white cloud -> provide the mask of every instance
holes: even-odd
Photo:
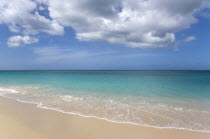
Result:
[[[146,48],[155,48],[166,47],[174,44],[176,40],[175,33],[179,31],[190,27],[191,24],[198,22],[198,21],[195,17],[195,13],[202,9],[207,0],[170,0],[124,0],[85,0],[81,1],[63,0],[61,3],[60,0],[49,0],[49,9],[51,17],[57,21],[64,26],[70,26],[75,29],[77,38],[84,41],[106,41],[111,43],[115,43],[124,44],[131,47]]]
[[[0,3],[0,23],[6,24],[10,25],[9,26],[10,31],[15,32],[15,33],[22,32],[25,34],[36,34],[42,32],[47,33],[53,35],[60,35],[64,33],[63,25],[62,27],[57,21],[48,19],[40,14],[37,8],[37,3],[31,0],[1,0]]]
[[[86,63],[86,62],[89,58],[94,63],[93,61],[97,60],[101,61],[101,59],[105,59],[109,58],[120,59],[120,60],[125,59],[135,58],[139,57],[156,56],[152,53],[143,53],[135,52],[137,53],[120,52],[116,50],[106,51],[99,51],[101,50],[93,51],[88,49],[86,50],[66,48],[56,47],[35,47],[37,48],[33,48],[33,52],[37,55],[37,59],[38,61],[46,63],[51,62],[66,62],[81,61],[82,63]],[[97,59],[95,58],[96,56],[97,58]]]
[[[36,38],[28,36],[14,36],[9,38],[7,43],[9,47],[18,47],[22,46],[26,44],[30,44],[37,43],[39,40]]]
[[[28,34],[36,34],[42,32],[54,35],[60,35],[64,33],[64,27],[71,27],[75,30],[77,39],[84,41],[105,41],[111,43],[123,44],[129,47],[144,48],[159,48],[171,46],[177,43],[175,33],[190,27],[193,24],[199,22],[195,15],[209,4],[209,0],[84,0],[80,1],[76,0],[9,0],[0,0],[0,23],[8,24],[9,28],[12,32]],[[49,18],[45,17],[42,13],[47,9],[49,11]],[[46,9],[42,9],[40,13],[40,5],[45,7]]]
[[[53,47],[38,47],[33,49],[35,54],[37,54],[39,57],[40,58],[45,61],[48,60],[62,60],[80,58],[84,58],[84,59],[88,57],[95,56],[107,55],[111,54],[116,53],[115,51],[99,52],[94,52],[84,51],[72,49],[67,48]]]
[[[190,42],[196,40],[196,37],[194,36],[188,36],[187,39],[186,37],[184,41],[186,42]]]

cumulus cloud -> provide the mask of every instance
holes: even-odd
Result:
[[[198,20],[195,15],[203,9],[209,4],[209,0],[141,0],[80,0],[82,1],[74,0],[9,0],[0,0],[0,23],[5,23],[9,25],[9,29],[13,32],[23,32],[26,34],[36,34],[40,32],[44,32],[49,34],[58,35],[63,34],[64,30],[64,27],[70,27],[74,29],[76,34],[76,38],[82,41],[105,41],[111,43],[123,44],[129,47],[144,48],[159,48],[171,46],[176,44],[176,32],[189,28],[191,25],[198,22]],[[48,18],[42,15],[41,15],[40,8],[43,13],[47,8]]]
[[[4,24],[8,24],[10,31],[17,33],[22,32],[25,34],[36,34],[42,32],[47,33],[53,35],[60,35],[64,33],[64,31],[63,26],[62,26],[56,21],[52,19],[49,19],[44,16],[40,15],[40,14],[37,7],[38,7],[38,3],[34,1],[30,0],[1,0],[0,3],[0,23]]]
[[[187,39],[186,37],[184,41],[186,42],[190,42],[197,39],[196,38],[195,36],[188,36]]]
[[[176,40],[175,33],[179,31],[190,27],[191,24],[198,22],[198,20],[194,17],[195,13],[202,9],[207,1],[205,0],[170,0],[124,0],[85,0],[81,1],[63,0],[61,3],[60,0],[49,0],[49,6],[50,16],[64,26],[70,26],[74,28],[76,32],[76,36],[79,40],[88,41],[106,41],[112,43],[117,43],[124,44],[131,47],[146,48],[155,48],[166,47],[174,44]]]
[[[39,40],[36,38],[28,36],[14,36],[9,38],[7,43],[9,47],[18,47],[22,46],[26,44],[30,44],[37,43]]]

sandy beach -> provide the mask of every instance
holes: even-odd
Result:
[[[71,138],[76,139],[113,139],[137,139],[141,138],[148,139],[185,139],[210,139],[210,133],[198,132],[184,130],[170,129],[161,129],[128,124],[114,123],[94,118],[88,118],[75,115],[66,114],[59,112],[45,109],[37,108],[36,105],[30,104],[21,103],[14,100],[4,98],[0,98],[0,137],[3,139],[63,139],[67,139]]]

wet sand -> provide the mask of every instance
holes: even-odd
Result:
[[[94,118],[88,118],[70,114],[66,114],[52,110],[38,108],[33,104],[27,104],[19,102],[13,100],[0,97],[0,138],[3,139],[66,139],[141,139],[139,138],[146,139],[210,139],[210,133],[190,131],[186,130],[168,129],[162,129],[129,124],[114,123]]]

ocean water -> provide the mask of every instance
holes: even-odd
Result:
[[[94,117],[108,120],[114,122],[126,123],[142,125],[163,128],[170,128],[185,129],[199,131],[210,132],[210,71],[0,71],[0,95],[4,97],[15,99],[22,102],[33,103],[42,108],[52,109],[63,112],[89,117]]]

